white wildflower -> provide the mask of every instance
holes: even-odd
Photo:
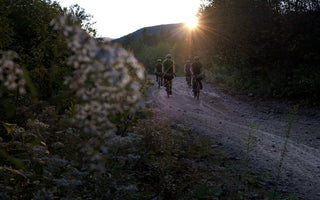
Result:
[[[23,72],[17,64],[13,62],[14,59],[19,57],[18,56],[15,52],[11,51],[7,51],[7,52],[0,51],[0,55],[2,55],[1,59],[0,60],[0,84],[3,84],[6,88],[7,89],[11,91],[16,90],[21,94],[25,94],[25,86],[26,82],[23,77]]]

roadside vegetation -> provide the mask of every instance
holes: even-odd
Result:
[[[245,158],[245,166],[238,160],[231,159],[226,152],[200,133],[193,132],[183,125],[161,117],[152,111],[145,102],[146,92],[151,83],[146,76],[154,60],[168,52],[172,52],[182,61],[185,57],[177,52],[183,52],[183,40],[172,45],[171,41],[164,41],[156,44],[135,42],[129,41],[123,48],[97,39],[89,17],[83,9],[76,5],[68,9],[62,8],[56,2],[37,0],[32,1],[24,0],[15,1],[7,0],[0,0],[0,170],[0,199],[273,199],[295,199],[294,195],[277,193],[272,192],[274,188],[259,176],[254,175],[248,167],[249,158]],[[226,83],[237,85],[238,64],[242,62],[241,81],[252,69],[253,63],[250,56],[230,53],[225,44],[217,45],[212,50],[214,58],[207,55],[200,45],[193,45],[193,52],[203,57],[208,66],[207,71],[215,74],[207,79],[216,80],[219,74]],[[286,66],[290,73],[297,72],[286,78],[298,77],[294,81],[298,87],[312,87],[312,99],[319,98],[317,69],[313,67],[319,62],[314,55],[317,49],[312,49],[308,58],[308,67],[315,76],[302,76],[305,69],[300,62],[295,62],[297,68],[291,68],[290,62]],[[200,11],[202,21],[215,9],[225,10],[224,0],[217,4],[213,1]],[[255,84],[241,83],[242,89],[260,91],[260,82]],[[276,88],[302,95],[300,90],[278,84]],[[249,130],[247,154],[249,154],[253,144],[254,132]],[[273,61],[269,66],[282,65],[279,60],[269,59]],[[304,12],[308,16],[309,12],[320,7],[310,7]],[[311,97],[309,90],[305,90],[304,97]],[[209,26],[211,21],[203,21],[203,25]],[[291,93],[279,93],[289,98]],[[148,35],[144,34],[141,40],[145,41]],[[290,123],[286,137],[290,136]],[[319,33],[312,29],[315,38]],[[218,65],[224,68],[218,73]],[[272,95],[278,93],[269,88]],[[284,12],[281,16],[286,17],[288,13]],[[226,52],[217,48],[226,48]],[[222,73],[225,68],[229,73]],[[232,81],[226,81],[228,76]],[[238,7],[242,4],[234,3]],[[146,57],[154,59],[148,61]]]

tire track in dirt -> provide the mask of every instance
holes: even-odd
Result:
[[[246,102],[240,101],[225,93],[209,84],[204,83],[204,88],[200,94],[200,101],[193,98],[191,89],[187,87],[184,77],[178,77],[173,80],[173,95],[168,99],[164,87],[159,89],[155,86],[150,89],[149,97],[151,106],[162,114],[170,117],[190,127],[194,130],[208,136],[228,150],[230,154],[241,157],[241,151],[246,145],[243,138],[247,137],[250,123],[255,123],[259,125],[254,134],[257,138],[257,144],[253,152],[250,153],[251,165],[255,167],[261,173],[270,173],[274,178],[277,172],[276,167],[279,163],[284,141],[283,135],[286,124],[285,120],[288,116],[288,113],[273,113],[263,112],[269,107],[264,107],[254,106]],[[288,141],[286,154],[282,168],[281,179],[279,187],[292,194],[296,194],[301,198],[309,200],[320,199],[320,137],[320,118],[301,116],[298,115],[293,125],[292,136]],[[282,105],[276,105],[277,108]]]

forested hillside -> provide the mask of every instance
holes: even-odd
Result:
[[[150,73],[153,69],[154,61],[158,58],[163,58],[167,52],[173,53],[179,72],[182,72],[182,67],[186,59],[190,59],[195,55],[200,56],[205,65],[205,72],[206,80],[222,82],[244,92],[257,94],[269,97],[277,97],[298,100],[305,100],[309,102],[317,102],[320,97],[320,57],[319,53],[320,19],[320,2],[316,0],[272,0],[267,1],[263,0],[254,1],[248,0],[229,1],[225,0],[210,1],[198,11],[199,23],[197,28],[186,33],[182,39],[165,36],[142,35],[138,40],[130,41],[130,39],[124,41],[123,45],[133,51],[139,60],[145,65]]]

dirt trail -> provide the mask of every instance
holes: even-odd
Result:
[[[210,84],[204,83],[204,88],[200,94],[200,100],[197,100],[192,97],[192,91],[187,86],[184,77],[178,77],[173,80],[173,95],[168,99],[164,88],[159,89],[155,86],[151,88],[149,98],[151,105],[161,113],[168,115],[174,119],[192,128],[199,133],[212,137],[214,141],[228,151],[236,160],[241,158],[241,151],[245,146],[245,142],[243,138],[248,136],[248,132],[250,124],[255,123],[258,127],[253,134],[257,137],[257,144],[253,152],[250,153],[251,165],[255,167],[257,173],[264,174],[271,174],[270,183],[277,173],[277,168],[284,142],[284,132],[287,124],[286,120],[289,116],[289,106],[276,102],[269,101],[259,102],[253,97],[237,95],[229,95],[221,88]],[[320,112],[315,110],[311,110],[300,108],[293,124],[290,138],[287,146],[287,150],[281,174],[281,179],[279,183],[279,188],[284,191],[294,194],[303,199],[310,200],[320,199]]]

